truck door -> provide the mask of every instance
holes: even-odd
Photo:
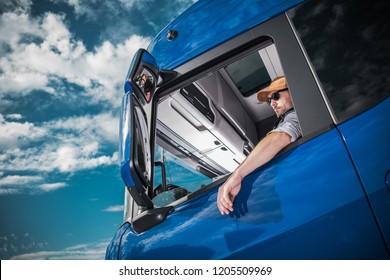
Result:
[[[346,140],[346,144],[353,160],[371,205],[377,221],[381,229],[388,247],[390,251],[390,192],[387,180],[390,168],[390,147],[388,143],[390,127],[389,119],[390,107],[390,99],[388,99],[367,112],[351,120],[340,125],[340,130]]]

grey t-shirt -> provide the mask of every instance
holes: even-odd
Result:
[[[291,142],[295,141],[302,136],[302,132],[299,123],[297,115],[295,111],[289,111],[282,116],[279,122],[276,127],[276,128],[272,129],[268,134],[274,132],[282,132],[286,133],[291,136]]]

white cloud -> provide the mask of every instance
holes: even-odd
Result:
[[[38,37],[42,37],[42,33],[37,24],[36,20],[30,19],[27,12],[28,11],[19,10],[17,11],[3,13],[0,17],[0,41],[13,46],[17,45],[20,40],[21,40],[22,36],[30,35],[34,35]]]
[[[59,183],[50,183],[50,184],[48,183],[39,185],[39,188],[45,191],[51,191],[66,187],[67,187],[66,183],[62,183],[63,182]]]
[[[20,114],[9,114],[5,116],[6,119],[15,120],[19,120],[23,119],[23,116]],[[0,118],[1,120],[1,115]]]
[[[133,6],[136,1],[137,0],[119,0],[119,1],[124,7],[128,8],[128,9],[133,7]],[[142,4],[142,2],[138,2],[141,4]]]
[[[83,89],[77,93],[82,96],[81,103],[103,104],[116,110],[120,106],[124,78],[133,55],[140,47],[146,47],[150,39],[134,35],[123,41],[116,44],[106,41],[89,52],[81,40],[75,38],[65,23],[65,15],[59,15],[48,12],[38,17],[29,16],[31,2],[27,0],[17,0],[13,3],[26,4],[26,9],[13,9],[10,5],[0,16],[0,94],[9,109],[20,98],[35,94],[38,89],[56,96],[56,101],[67,98],[74,98],[74,91],[69,86]],[[0,114],[0,173],[3,178],[0,185],[0,194],[22,192],[33,193],[33,187],[37,191],[48,191],[66,187],[64,182],[46,182],[45,178],[49,178],[49,172],[71,174],[79,171],[117,164],[118,157],[117,146],[119,119],[115,114],[109,112],[58,119],[38,123],[29,121],[17,111],[12,114]],[[81,9],[85,2],[77,0],[68,2]],[[35,174],[39,174],[36,181],[32,180]],[[16,176],[13,181],[11,175]]]
[[[100,166],[116,164],[118,159],[118,155],[115,151],[111,156],[104,155],[100,156],[96,156],[97,152],[96,149],[91,152],[88,146],[84,147],[75,146],[71,145],[64,145],[59,147],[56,151],[49,152],[46,156],[49,156],[49,163],[44,167],[49,171],[56,169],[62,172],[76,172],[82,170],[91,169],[96,168]],[[96,142],[91,144],[96,146]]]
[[[44,137],[46,133],[45,129],[38,127],[34,126],[34,124],[27,122],[19,122],[13,121],[9,122],[4,119],[3,115],[0,114],[0,151],[2,150],[19,147],[22,147],[28,143]]]
[[[90,53],[85,56],[85,69],[88,69],[90,76],[90,81],[99,83],[95,86],[87,88],[86,91],[95,101],[104,100],[109,100],[113,104],[119,106],[121,99],[120,97],[123,92],[123,84],[131,59],[137,50],[142,47],[145,48],[150,40],[136,35],[135,34],[121,44],[115,45],[107,41],[103,43],[103,45],[97,48],[94,53]]]
[[[105,113],[95,116],[90,116],[74,117],[43,123],[40,127],[30,123],[8,122],[0,115],[0,132],[2,136],[0,140],[0,146],[4,150],[0,155],[0,170],[7,171],[39,171],[50,172],[57,171],[71,173],[87,169],[92,169],[101,166],[116,164],[118,159],[118,153],[107,154],[102,150],[106,143],[116,148],[116,142],[118,138],[118,118],[109,113]],[[36,145],[28,146],[35,141],[40,141],[41,145]]]
[[[14,10],[21,12],[29,12],[32,4],[32,0],[14,0],[10,1],[1,1],[0,4],[0,11],[7,11],[11,10],[16,11]]]
[[[90,115],[74,117],[70,117],[65,119],[61,119],[49,122],[45,124],[46,129],[53,131],[66,131],[67,133],[78,134],[85,138],[88,138],[88,140],[95,139],[103,139],[111,142],[116,144],[118,139],[119,127],[119,119],[111,113],[103,113],[96,115]]]
[[[8,185],[23,184],[29,184],[34,182],[41,181],[43,178],[40,176],[27,176],[13,175],[9,175],[11,176],[7,176],[0,178],[0,186]]]
[[[106,212],[123,212],[124,206],[122,205],[113,205],[115,206],[110,206],[104,209],[103,211]]]
[[[22,254],[12,257],[12,260],[104,260],[105,256],[106,249],[109,243],[108,239],[100,242],[88,244],[81,244],[66,248],[61,251],[40,251],[32,253]]]
[[[5,174],[0,174],[0,195],[8,195],[13,194],[28,193],[32,194],[37,193],[39,188],[42,191],[47,192],[55,190],[66,187],[66,183],[61,182],[55,183],[41,183],[45,181],[44,177],[36,175],[14,175],[2,176]]]
[[[7,121],[0,113],[0,176],[0,194],[27,193],[36,193],[40,191],[50,191],[65,187],[66,183],[58,182],[46,182],[44,177],[30,175],[36,173],[45,176],[52,172],[71,174],[84,170],[90,170],[98,167],[118,164],[117,142],[119,119],[111,113],[103,113],[98,115],[90,115],[56,120],[39,124],[35,124],[27,122]],[[27,171],[30,176],[24,176]]]
[[[2,85],[0,93],[7,94],[17,94],[24,95],[29,94],[35,90],[43,90],[49,93],[66,96],[66,91],[59,91],[58,83],[68,82],[85,88],[85,92],[91,97],[94,102],[109,101],[114,105],[119,106],[124,77],[132,57],[135,52],[141,47],[145,48],[149,42],[149,38],[133,35],[125,41],[115,45],[108,41],[103,42],[101,46],[96,47],[93,51],[87,51],[82,41],[75,39],[64,23],[64,17],[51,13],[47,13],[40,18],[32,18],[25,13],[17,12],[0,14],[0,44],[9,46],[0,59],[0,81]]]
[[[3,178],[3,174],[0,174],[1,178],[0,179],[0,195],[7,195],[23,193],[35,193],[36,189],[35,185],[38,183],[43,181],[44,179],[43,177],[35,175],[36,176],[24,175],[12,175],[4,176]]]

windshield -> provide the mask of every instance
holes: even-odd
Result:
[[[161,207],[171,203],[190,193],[194,192],[203,187],[211,183],[214,179],[206,176],[179,158],[160,146],[156,144],[156,151],[155,162],[161,162],[164,166],[160,168],[156,167],[154,181],[154,192],[155,196],[152,201],[155,207]],[[166,191],[162,190],[162,185],[166,183]]]

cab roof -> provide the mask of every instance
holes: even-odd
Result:
[[[147,50],[153,55],[161,69],[174,69],[184,63],[242,33],[265,21],[278,15],[304,1],[302,0],[247,0],[243,1],[231,0],[199,0],[169,24],[153,39]],[[176,38],[170,41],[166,38],[169,30],[174,30],[178,32]]]

